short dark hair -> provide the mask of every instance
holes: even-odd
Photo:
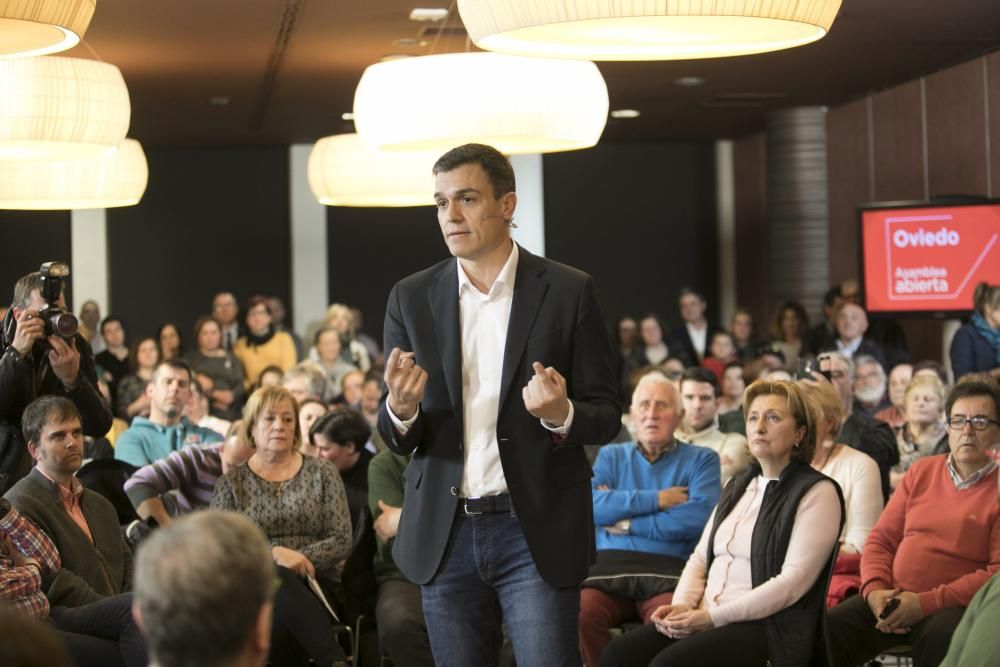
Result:
[[[164,366],[187,372],[190,381],[194,381],[195,375],[190,366],[183,360],[176,358],[171,358],[173,359],[161,360],[155,367],[152,374],[153,382],[157,378],[160,370]]]
[[[714,395],[717,399],[721,394],[721,389],[719,381],[714,372],[704,367],[689,367],[684,372],[681,378],[679,385],[682,389],[684,381],[691,381],[701,383],[706,383],[712,386]]]
[[[310,428],[309,441],[314,444],[314,436],[321,433],[325,438],[342,446],[352,443],[356,451],[361,450],[368,441],[371,435],[371,429],[364,417],[355,409],[347,407],[337,408],[318,418]]]
[[[31,402],[24,410],[21,421],[22,430],[26,443],[39,443],[43,429],[48,423],[62,423],[75,418],[82,423],[82,419],[77,408],[69,399],[59,396],[46,395],[38,398]]]
[[[478,164],[486,174],[493,190],[493,196],[497,199],[506,194],[516,191],[515,175],[511,164],[507,157],[495,148],[484,144],[470,143],[449,150],[438,159],[433,166],[432,171],[434,175],[444,172],[449,172],[461,166],[468,164]]]
[[[122,319],[114,315],[109,315],[100,322],[99,328],[101,336],[103,337],[105,328],[107,324],[115,322],[119,323],[123,330],[127,333],[127,329]]]
[[[829,288],[824,295],[824,305],[827,307],[832,307],[836,303],[837,299],[842,298],[841,286],[838,284]]]
[[[705,297],[699,292],[689,287],[683,287],[680,291],[678,295],[678,299],[682,298],[685,296],[692,295],[698,298],[701,302],[705,303],[706,301]]]
[[[41,273],[37,271],[28,274],[20,278],[15,285],[13,297],[12,306],[21,309],[26,308],[30,305],[31,293],[34,289],[41,289]]]
[[[992,399],[994,405],[995,417],[1000,419],[1000,388],[997,383],[992,381],[972,380],[961,381],[952,389],[947,398],[945,406],[945,412],[947,419],[951,418],[952,409],[957,400],[964,398],[983,396]]]

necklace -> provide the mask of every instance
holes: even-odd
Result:
[[[279,499],[282,497],[283,488],[288,480],[284,480],[279,482],[270,482],[270,483],[274,489],[275,497]]]

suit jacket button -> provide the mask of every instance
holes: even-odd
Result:
[[[450,486],[450,491],[451,495],[456,496],[458,495],[458,491],[457,487],[453,486],[451,488]]]

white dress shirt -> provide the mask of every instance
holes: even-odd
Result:
[[[507,493],[508,489],[502,468],[496,431],[499,408],[502,368],[519,254],[517,244],[512,244],[512,251],[488,292],[484,294],[475,287],[457,257],[459,310],[461,334],[464,443],[463,451],[465,458],[460,497],[471,498]],[[387,405],[388,413],[398,432],[404,435],[418,416],[402,422]],[[565,423],[560,428],[542,421],[544,427],[558,434],[568,434],[574,411],[570,400],[570,411]]]
[[[705,357],[707,344],[707,324],[702,328],[695,328],[689,323],[685,323],[686,330],[698,357],[694,362],[698,362]]]

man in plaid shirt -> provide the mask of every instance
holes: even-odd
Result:
[[[16,612],[40,619],[48,618],[75,660],[82,665],[106,665],[145,666],[148,660],[144,643],[131,617],[131,595],[118,595],[76,608],[59,607],[51,608],[44,592],[45,586],[61,568],[61,559],[54,545],[47,535],[6,501],[0,497],[0,601],[8,602]]]

